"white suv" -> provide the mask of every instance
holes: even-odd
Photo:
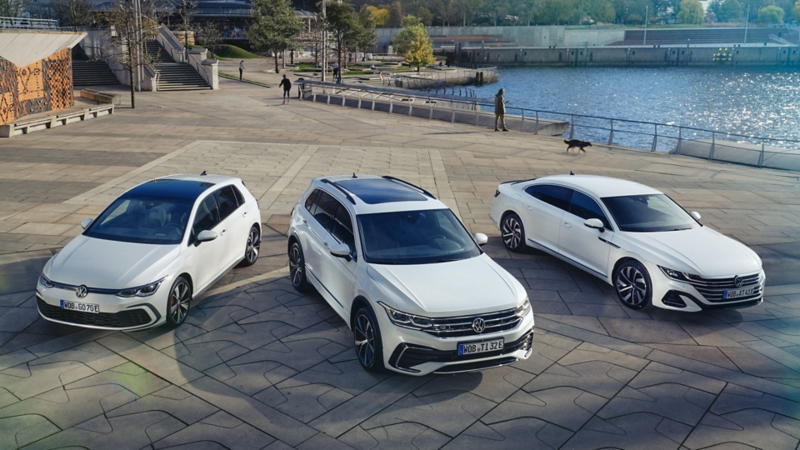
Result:
[[[472,371],[505,365],[528,357],[531,352],[534,319],[526,291],[516,279],[493,261],[479,248],[488,239],[482,234],[472,236],[449,208],[425,190],[395,178],[356,174],[315,179],[292,211],[288,245],[291,282],[296,289],[303,291],[311,284],[354,331],[355,348],[360,362],[367,370],[387,369],[415,375]]]

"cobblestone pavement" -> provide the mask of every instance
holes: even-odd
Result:
[[[585,155],[565,154],[560,140],[407,118],[294,101],[282,107],[277,92],[223,80],[222,92],[140,94],[137,110],[121,108],[113,116],[0,142],[0,343],[0,447],[187,448],[283,449],[466,448],[744,448],[797,449],[800,441],[800,196],[797,173],[763,170],[617,148],[596,147]],[[392,174],[422,185],[447,201],[473,231],[491,234],[487,252],[528,287],[536,316],[534,351],[529,360],[485,372],[417,378],[393,374],[372,375],[358,368],[350,331],[318,295],[300,296],[286,280],[285,233],[291,205],[315,175],[354,172]],[[32,288],[46,258],[77,233],[80,220],[95,213],[126,188],[157,175],[203,171],[240,175],[260,201],[265,227],[262,257],[254,267],[234,270],[194,306],[182,327],[125,333],[85,330],[51,324],[38,317]],[[763,258],[768,278],[766,302],[750,309],[694,314],[627,310],[601,282],[542,253],[508,254],[486,216],[498,181],[569,172],[618,176],[646,183],[663,190],[690,210],[699,210],[705,223],[750,245]]]

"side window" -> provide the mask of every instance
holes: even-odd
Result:
[[[231,188],[232,188],[238,204],[240,206],[244,204],[245,200],[243,195],[239,189],[235,186],[231,186]]]
[[[527,188],[526,192],[530,195],[544,202],[561,209],[568,210],[571,196],[573,191],[570,189],[564,187],[552,185],[535,185]]]
[[[351,253],[354,252],[355,247],[354,236],[351,218],[346,208],[340,204],[336,212],[330,231],[331,235],[341,243],[347,244],[350,249]]]
[[[214,195],[209,195],[199,204],[196,212],[192,229],[194,236],[197,236],[201,231],[213,229],[220,221],[217,206]]]
[[[333,220],[339,205],[338,201],[330,195],[323,191],[319,191],[316,203],[311,213],[319,224],[325,229],[328,230]]]
[[[317,198],[320,191],[318,190],[314,190],[307,198],[305,202],[305,206],[306,210],[310,212],[313,216],[313,211],[316,204]]]
[[[214,194],[218,205],[220,220],[224,220],[226,218],[238,208],[238,204],[235,195],[231,186],[227,186],[217,190]]]
[[[583,219],[596,218],[601,220],[606,228],[611,229],[609,222],[599,205],[592,199],[586,195],[580,192],[574,191],[572,197],[569,212]]]

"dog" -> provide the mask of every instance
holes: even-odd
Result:
[[[593,145],[589,142],[576,139],[571,139],[569,140],[564,140],[564,143],[568,145],[567,152],[573,148],[577,148],[582,152],[586,153],[585,147],[590,147]]]

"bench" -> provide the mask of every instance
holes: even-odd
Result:
[[[114,108],[114,104],[107,104],[96,107],[80,110],[57,115],[50,115],[43,117],[30,120],[23,119],[19,122],[7,124],[0,126],[0,138],[7,138],[32,132],[51,128],[102,116],[113,114]]]

